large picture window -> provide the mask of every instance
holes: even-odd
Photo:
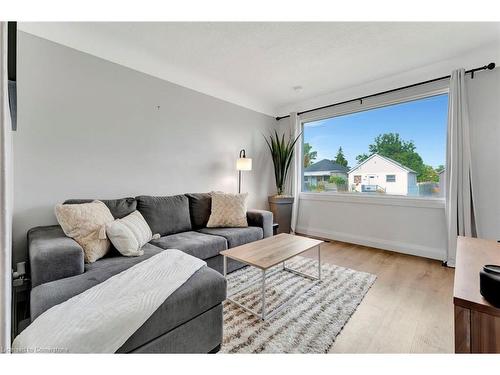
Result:
[[[398,195],[400,196],[442,197],[444,193],[444,174],[448,104],[448,94],[441,94],[410,101],[304,123],[303,136],[303,192]]]

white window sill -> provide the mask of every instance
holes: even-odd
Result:
[[[336,193],[324,192],[320,193],[308,192],[300,192],[300,200],[307,201],[315,201],[338,202],[344,203],[367,204],[391,206],[416,207],[429,208],[444,209],[445,205],[444,198],[409,197],[407,196],[385,195],[377,195],[349,193]]]

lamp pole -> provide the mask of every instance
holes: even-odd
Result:
[[[252,159],[246,157],[246,153],[244,149],[241,149],[239,153],[239,157],[237,160],[236,167],[238,171],[238,194],[241,194],[241,187],[242,171],[248,171],[252,170]]]
[[[241,192],[241,180],[242,172],[241,168],[238,168],[238,194],[242,193]],[[246,153],[244,149],[241,149],[239,155],[239,159],[246,158]]]

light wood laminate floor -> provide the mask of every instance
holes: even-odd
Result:
[[[454,348],[453,335],[453,284],[454,270],[443,266],[437,261],[363,246],[333,241],[322,245],[322,261],[356,270],[368,272],[377,275],[377,280],[338,337],[331,351],[333,353],[452,353]],[[316,258],[317,254],[314,250],[303,255]]]

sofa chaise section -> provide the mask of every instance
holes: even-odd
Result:
[[[157,339],[169,333],[193,319],[206,320],[208,316],[211,323],[199,332],[191,332],[187,330],[188,337],[194,335],[211,346],[200,347],[198,343],[192,342],[191,352],[208,352],[220,344],[222,324],[222,314],[213,314],[219,311],[226,296],[226,281],[223,276],[211,268],[204,266],[189,278],[187,282],[174,292],[128,340],[119,350],[119,352],[131,352],[141,350],[142,346],[149,344],[149,349],[160,352],[167,343]],[[33,320],[48,309],[69,299],[146,259],[157,254],[163,250],[151,245],[144,245],[144,255],[140,257],[117,257],[105,258],[88,266],[83,274],[46,283],[33,288],[31,294],[31,316]],[[169,340],[168,345],[174,344],[182,346],[187,342],[173,343]],[[159,347],[151,346],[151,342],[156,340]]]

